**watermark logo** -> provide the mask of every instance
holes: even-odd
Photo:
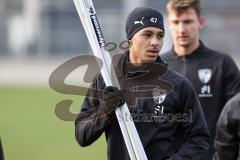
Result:
[[[67,95],[87,96],[86,95],[88,90],[90,89],[85,86],[79,86],[67,84],[65,82],[66,79],[70,74],[72,72],[76,69],[82,66],[87,66],[87,70],[84,74],[83,79],[78,81],[82,81],[86,83],[92,83],[95,76],[100,73],[100,69],[102,68],[102,61],[98,58],[92,55],[82,55],[73,58],[67,61],[56,68],[52,73],[49,78],[49,86],[54,90],[59,93]],[[55,113],[58,118],[64,121],[75,121],[78,115],[79,114],[73,113],[70,110],[73,100],[69,99],[64,99],[62,100],[56,104],[55,109]],[[122,52],[126,51],[129,47],[128,41],[122,41],[119,45],[113,42],[109,42],[104,45],[105,49],[110,52],[114,51],[119,48]],[[92,89],[92,91],[98,91],[99,93],[103,92],[100,90],[96,90]],[[89,9],[93,12],[94,14],[94,10]],[[95,97],[89,97],[92,98],[97,98]]]
[[[161,115],[157,115],[153,113],[148,113],[144,112],[140,109],[136,108],[133,112],[132,110],[131,116],[127,115],[128,114],[122,115],[120,115],[120,120],[125,121],[143,122],[145,123],[147,122],[164,123],[189,123],[193,122],[193,113],[192,109],[190,109],[186,112],[182,113],[165,113]]]
[[[55,69],[52,73],[49,79],[49,84],[51,88],[57,92],[67,95],[86,96],[91,99],[96,99],[99,101],[103,101],[97,97],[92,97],[95,96],[87,93],[92,92],[98,92],[100,96],[104,92],[100,88],[99,90],[80,85],[80,86],[68,84],[64,83],[66,79],[71,72],[78,68],[82,66],[87,66],[87,69],[85,73],[83,73],[83,79],[78,81],[83,81],[86,83],[92,83],[95,76],[99,74],[102,67],[102,61],[98,58],[92,55],[80,55],[82,56],[75,57],[67,61]],[[79,117],[78,113],[71,113],[71,107],[73,103],[72,99],[66,98],[57,103],[55,109],[55,113],[58,118],[64,121],[75,121],[77,117]],[[159,114],[163,115],[164,111],[164,106],[160,105],[165,99],[167,95],[168,91],[165,90],[158,87],[154,87],[149,90],[151,92],[145,92],[148,93],[152,94],[153,100],[158,105],[155,109],[155,116]],[[109,52],[115,50],[118,46],[116,43],[110,42],[105,46]],[[119,44],[119,49],[125,51],[128,49],[128,42],[124,41]],[[138,90],[134,90],[136,97],[134,98],[145,98],[145,93]],[[86,113],[84,113],[84,117],[90,116],[95,110],[90,110]],[[165,85],[169,85],[171,89],[171,86],[173,85],[163,83]],[[114,111],[110,111],[107,115]],[[153,64],[155,65],[163,65],[159,64]],[[79,111],[80,109],[80,103],[79,105]],[[111,65],[114,66],[114,64]],[[161,67],[157,66],[155,67]]]

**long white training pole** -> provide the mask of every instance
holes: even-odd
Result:
[[[73,0],[84,28],[93,51],[94,55],[102,60],[103,64],[101,71],[106,86],[115,86],[120,88],[115,72],[111,72],[111,57],[109,53],[104,49],[105,42],[103,36],[96,14],[92,1],[93,0]],[[148,160],[135,126],[132,120],[127,104],[126,103],[119,108],[117,108],[115,112],[121,129],[122,134],[130,156],[131,160]],[[126,121],[121,118],[125,116],[129,117],[130,121],[126,119]]]

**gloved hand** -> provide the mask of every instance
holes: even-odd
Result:
[[[122,106],[125,102],[125,91],[123,90],[118,90],[118,88],[116,87],[111,86],[107,86],[106,88],[105,86],[103,93],[102,92],[102,97],[103,103],[102,101],[101,106],[105,113],[111,113],[118,107]]]

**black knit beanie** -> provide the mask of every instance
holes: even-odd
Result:
[[[137,7],[128,15],[125,26],[126,35],[128,40],[132,38],[134,34],[138,32],[140,30],[146,27],[156,27],[162,29],[164,32],[164,23],[162,14],[158,11],[152,8],[144,7]]]

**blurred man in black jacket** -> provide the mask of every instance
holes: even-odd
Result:
[[[211,137],[210,146],[208,152],[203,156],[203,160],[211,160],[214,153],[213,143],[215,134],[216,123],[223,107],[228,100],[237,93],[240,92],[240,76],[238,68],[230,56],[213,50],[206,47],[200,39],[200,35],[199,31],[204,27],[205,19],[201,14],[200,0],[170,0],[167,6],[168,20],[168,24],[173,40],[173,45],[172,50],[161,56],[163,60],[165,60],[171,68],[185,76],[192,84],[200,100],[209,130]]]
[[[223,110],[219,118],[216,129],[215,147],[216,151],[214,158],[214,160],[239,160],[240,158],[240,93],[239,93],[228,101]]]

